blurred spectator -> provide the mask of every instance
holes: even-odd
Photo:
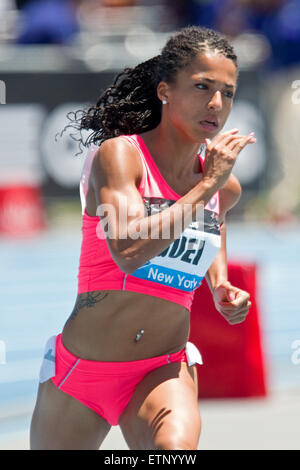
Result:
[[[253,0],[252,9],[250,13],[250,23],[252,27],[262,32],[269,38],[271,45],[273,54],[272,65],[278,67],[300,63],[300,0],[273,1],[274,5],[273,8],[263,10],[257,1]],[[268,3],[273,4],[270,0]]]
[[[103,0],[104,7],[105,6],[113,7],[115,6],[119,7],[126,6],[131,6],[135,5],[136,1],[134,0]]]
[[[190,24],[196,24],[207,27],[211,28],[215,28],[217,14],[222,5],[226,0],[224,2],[220,2],[217,0],[187,0],[188,8],[188,15],[187,22]]]
[[[190,23],[189,18],[189,1],[183,0],[176,1],[172,0],[164,0],[164,3],[167,8],[168,13],[171,9],[175,15],[176,21],[176,27],[178,28],[183,27],[187,25],[187,23]]]
[[[17,0],[17,6],[22,10],[23,16],[21,27],[16,42],[19,44],[63,44],[69,42],[79,31],[79,27],[76,14],[76,10],[77,0]]]
[[[272,56],[269,64],[273,67],[278,67],[300,63],[300,0],[188,0],[189,10],[187,22],[191,24],[199,24],[207,27],[214,28],[231,37],[236,37],[242,33],[251,31],[260,33],[266,36],[270,43],[272,50]]]
[[[31,0],[15,0],[16,5],[18,9],[22,9],[25,5],[33,1]]]

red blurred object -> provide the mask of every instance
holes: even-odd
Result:
[[[257,303],[257,288],[256,283],[257,269],[255,264],[242,263],[228,263],[228,278],[232,285],[249,292],[252,305],[245,322],[234,326],[229,325],[215,308],[209,288],[206,282],[196,291],[191,311],[191,329],[190,340],[200,349],[203,359],[204,365],[197,367],[198,373],[199,398],[229,398],[263,396],[267,395],[265,376],[265,370],[259,322],[259,313]]]
[[[26,237],[42,231],[45,227],[45,221],[44,208],[39,187],[36,187],[24,185],[12,185],[14,186],[2,187],[0,189],[0,235],[16,237]]]

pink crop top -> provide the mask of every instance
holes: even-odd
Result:
[[[161,253],[151,259],[131,274],[122,272],[111,256],[100,221],[98,217],[89,216],[85,210],[89,176],[93,159],[98,147],[94,146],[89,149],[85,162],[80,183],[80,192],[83,218],[82,233],[82,241],[78,279],[78,294],[86,292],[101,290],[111,290],[132,291],[165,299],[180,304],[190,311],[195,290],[200,285],[202,280],[220,248],[221,243],[218,219],[219,211],[219,192],[215,194],[206,206],[200,227],[198,222],[192,222],[170,246]],[[165,209],[182,197],[171,189],[160,172],[140,135],[123,136],[137,148],[143,165],[143,176],[138,189],[143,199],[146,213],[150,215]],[[200,163],[202,168],[202,158],[199,153]]]

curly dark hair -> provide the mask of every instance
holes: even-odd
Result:
[[[80,110],[75,113],[68,113],[68,119],[72,122],[63,131],[68,127],[76,128],[80,132],[81,138],[77,139],[81,145],[88,146],[93,143],[99,145],[105,140],[122,135],[131,134],[137,134],[151,130],[158,126],[161,120],[161,109],[162,105],[157,95],[157,87],[160,81],[174,82],[177,73],[190,64],[191,60],[197,55],[211,50],[216,51],[232,61],[238,69],[237,58],[233,48],[225,37],[216,31],[202,27],[191,26],[183,29],[169,39],[160,54],[138,65],[134,68],[125,68],[115,79],[111,86],[101,95],[96,104],[85,111]],[[84,142],[81,133],[84,129],[93,131]]]

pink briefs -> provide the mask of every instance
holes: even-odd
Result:
[[[175,353],[141,360],[125,362],[105,362],[80,359],[67,350],[62,343],[61,334],[50,338],[46,345],[44,357],[40,372],[40,382],[44,382],[50,378],[57,388],[68,394],[101,416],[111,425],[117,425],[120,416],[128,404],[138,383],[150,372],[159,367],[175,362],[186,362],[190,365],[197,363],[202,364],[202,359],[198,350],[192,343],[188,343],[185,349]]]

